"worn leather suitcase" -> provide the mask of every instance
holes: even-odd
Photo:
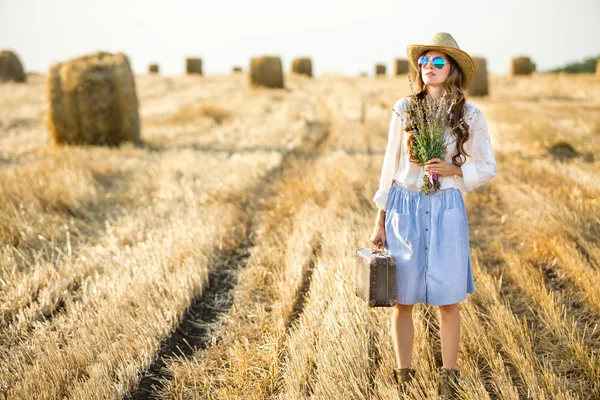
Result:
[[[396,302],[396,259],[389,251],[376,248],[358,248],[356,253],[355,291],[357,296],[365,300],[369,307],[392,307]]]

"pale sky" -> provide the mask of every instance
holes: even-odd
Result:
[[[112,52],[123,51],[128,55],[135,73],[146,73],[148,63],[158,62],[162,74],[183,74],[185,56],[202,57],[204,73],[229,73],[235,64],[247,69],[251,57],[263,55],[280,55],[287,73],[294,57],[311,57],[314,73],[338,72],[356,76],[361,70],[373,75],[374,63],[386,63],[390,75],[394,58],[406,58],[406,44],[427,43],[436,32],[450,32],[461,48],[470,54],[487,58],[489,73],[507,73],[510,57],[528,54],[536,64],[539,71],[600,54],[600,0],[541,1],[525,0],[445,0],[404,1],[380,0],[307,0],[301,1],[267,0],[156,1],[150,0],[0,0],[0,49],[16,50],[27,71],[47,72],[49,64],[99,50]]]

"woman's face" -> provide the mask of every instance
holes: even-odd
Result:
[[[426,64],[422,64],[421,69],[422,79],[425,84],[431,86],[435,86],[442,85],[446,79],[449,74],[450,70],[450,64],[449,59],[447,55],[441,52],[432,50],[426,52],[425,56],[429,57],[430,61]],[[441,57],[445,59],[445,64],[443,68],[439,69],[433,65],[433,63],[431,60],[435,57]]]

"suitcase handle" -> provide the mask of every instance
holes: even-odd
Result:
[[[377,247],[371,247],[371,252],[374,253],[380,252],[381,253],[386,253],[391,254],[388,249],[385,249],[385,248],[382,250]]]

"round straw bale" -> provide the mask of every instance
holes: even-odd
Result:
[[[189,74],[198,74],[202,75],[203,74],[202,69],[202,59],[198,58],[186,58],[186,73]]]
[[[555,158],[559,160],[565,160],[574,158],[580,155],[573,147],[570,143],[564,141],[560,141],[556,143],[549,147],[548,152],[551,155]]]
[[[251,86],[262,86],[270,88],[283,88],[284,86],[283,72],[281,58],[278,56],[262,56],[251,58],[249,78]]]
[[[359,77],[367,77],[368,75],[368,73],[364,71],[363,71],[359,73]]]
[[[404,59],[395,59],[394,66],[394,76],[404,75],[408,74],[409,70],[409,64],[408,60]]]
[[[310,58],[297,58],[293,60],[292,65],[292,73],[300,74],[302,75],[306,75],[310,77],[312,77],[312,62]]]
[[[234,73],[238,72],[242,72],[242,67],[238,66],[234,66],[232,70]]]
[[[471,96],[485,96],[489,94],[489,88],[487,66],[487,62],[485,58],[479,57],[473,57],[476,72],[475,77],[470,86],[468,91]]]
[[[22,64],[18,57],[14,52],[7,50],[2,50],[0,53],[0,82],[4,81],[25,82],[26,80],[26,75]]]
[[[159,68],[158,64],[150,64],[148,67],[148,72],[151,73],[159,73]]]
[[[383,75],[384,77],[386,74],[386,65],[384,64],[375,64],[375,76]]]
[[[134,76],[131,69],[128,57],[122,53],[113,54],[104,52],[98,52],[60,63],[56,63],[51,66],[47,78],[47,97],[49,105],[48,109],[47,124],[53,144],[85,144],[116,145],[124,141],[138,142],[140,137],[140,125]]]
[[[513,76],[518,75],[531,75],[535,70],[535,65],[528,56],[519,56],[511,59],[510,69],[509,74]]]

